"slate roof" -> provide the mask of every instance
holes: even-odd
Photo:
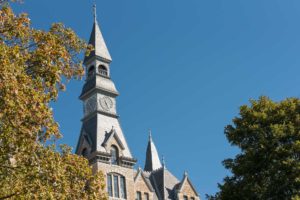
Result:
[[[158,199],[171,200],[177,199],[176,198],[176,187],[180,182],[171,172],[164,167],[161,168],[150,173],[150,174],[149,178],[158,197]]]
[[[96,151],[96,142],[97,124],[97,117],[95,116],[91,118],[87,121],[88,122],[83,123],[81,130],[80,137],[77,144],[76,151],[79,155],[78,149],[80,145],[81,142],[83,142],[83,138],[85,138],[91,146],[91,151]]]
[[[155,192],[155,191],[152,185],[150,180],[149,179],[150,173],[146,172],[144,172],[140,167],[136,172],[136,174],[134,180],[135,180],[135,182],[139,175],[143,178],[143,179],[150,190],[150,191]]]
[[[93,77],[88,79],[85,83],[83,87],[82,92],[80,96],[82,96],[88,92],[89,91],[95,88],[96,86],[96,76]]]
[[[185,182],[188,181],[192,187],[196,194],[198,193],[196,191],[189,179],[187,173],[185,173],[183,179],[180,181],[167,169],[164,161],[163,160],[163,164],[161,164],[157,150],[152,138],[151,131],[149,134],[149,139],[146,154],[146,160],[145,165],[144,172],[140,172],[140,168],[137,173],[142,173],[144,177],[146,177],[150,182],[155,192],[155,199],[162,200],[176,200],[177,198],[177,192],[182,190],[182,188]]]
[[[149,131],[149,139],[146,154],[146,159],[145,163],[144,172],[143,174],[148,178],[156,194],[157,199],[170,200],[176,199],[176,187],[180,182],[170,171],[166,169],[165,164],[162,165],[160,161],[157,149],[153,141],[151,131]]]
[[[158,169],[162,167],[156,147],[153,141],[151,131],[150,131],[149,135],[149,139],[146,154],[146,158],[144,170],[150,172]]]
[[[99,76],[94,76],[85,81],[82,91],[80,95],[80,98],[82,98],[88,93],[95,89],[97,89],[108,93],[116,96],[119,95],[114,83],[111,79],[105,77]]]
[[[90,54],[89,56],[85,56],[84,61],[85,64],[90,58],[96,56],[108,62],[111,62],[112,60],[112,59],[108,50],[102,34],[98,23],[95,15],[94,23],[93,26],[89,41],[89,44],[93,45],[94,49]]]

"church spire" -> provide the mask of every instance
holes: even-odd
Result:
[[[109,63],[113,60],[112,59],[108,50],[102,34],[101,31],[100,27],[97,21],[96,4],[94,4],[93,7],[94,22],[92,31],[90,36],[89,43],[91,45],[94,47],[94,50],[90,52],[90,55],[85,57],[84,59],[84,63],[88,62],[90,59],[95,57],[100,59],[101,60],[106,62]]]
[[[152,136],[151,130],[149,130],[149,139],[146,154],[146,158],[144,170],[147,171],[153,171],[162,167],[158,154],[156,147],[153,141]]]

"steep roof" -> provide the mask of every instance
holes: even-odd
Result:
[[[145,172],[140,168],[138,168],[138,172],[137,170],[136,174],[134,178],[134,180],[135,182],[140,175],[144,181],[149,189],[149,190],[153,192],[156,190],[154,190],[152,185],[149,179],[149,175],[150,175],[149,173]]]
[[[152,172],[150,176],[150,180],[154,188],[159,199],[169,200],[173,200],[176,199],[176,184],[177,186],[180,182],[171,172],[164,167],[161,167],[161,168],[157,170]]]
[[[91,45],[95,48],[94,49],[90,54],[89,56],[85,56],[84,61],[84,63],[88,61],[91,58],[95,56],[105,61],[110,62],[112,61],[112,59],[108,50],[99,25],[96,18],[96,7],[94,4],[94,22],[92,31],[90,36],[89,43]]]
[[[125,149],[124,145],[122,141],[118,135],[118,134],[114,128],[112,126],[112,130],[108,133],[107,133],[105,138],[104,139],[104,143],[103,141],[102,146],[106,147],[110,140],[112,140],[112,138],[116,138],[114,139],[116,140],[118,144],[121,148],[123,150]]]
[[[151,131],[150,131],[149,135],[149,139],[146,154],[146,158],[144,170],[150,172],[158,169],[162,167],[157,150],[155,145],[153,141]]]
[[[188,183],[189,184],[196,195],[199,196],[198,192],[197,191],[191,181],[188,176],[188,174],[189,173],[185,172],[182,180],[178,186],[178,191],[181,192],[182,192],[184,185]]]

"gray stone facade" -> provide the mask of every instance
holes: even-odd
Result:
[[[110,63],[112,60],[104,40],[98,23],[96,19],[96,12],[92,31],[89,42],[95,49],[90,55],[84,58],[84,64],[86,67],[86,72],[87,76],[80,98],[83,102],[84,108],[84,116],[82,120],[82,126],[80,135],[76,149],[76,153],[86,157],[95,171],[101,171],[104,173],[108,194],[111,200],[119,200],[126,199],[133,200],[137,199],[150,200],[199,200],[199,197],[186,172],[180,181],[161,163],[156,147],[150,134],[146,155],[146,161],[144,170],[140,168],[136,169],[134,168],[136,160],[132,155],[121,127],[116,107],[116,99],[119,94],[113,82],[110,77]]]

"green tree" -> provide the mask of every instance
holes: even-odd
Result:
[[[0,19],[0,121],[0,199],[106,199],[103,177],[101,173],[94,173],[85,158],[71,153],[71,148],[63,144],[60,151],[57,151],[56,142],[61,136],[58,125],[55,121],[49,103],[57,99],[59,91],[65,88],[63,80],[67,80],[80,78],[84,72],[79,56],[81,52],[85,51],[89,52],[89,47],[70,29],[61,24],[53,24],[48,31],[39,30],[32,28],[27,14],[15,15],[7,2],[1,0]]]
[[[252,100],[250,106],[245,105],[240,107],[240,116],[233,119],[233,125],[228,125],[225,129],[225,133],[228,140],[233,146],[240,148],[240,153],[233,159],[228,159],[223,162],[224,166],[231,171],[232,175],[225,178],[223,183],[219,185],[220,191],[213,196],[207,197],[212,200],[233,200],[237,199],[254,200],[279,200],[300,199],[300,104],[300,100],[296,98],[290,98],[277,103],[266,97],[261,97],[258,101]]]

